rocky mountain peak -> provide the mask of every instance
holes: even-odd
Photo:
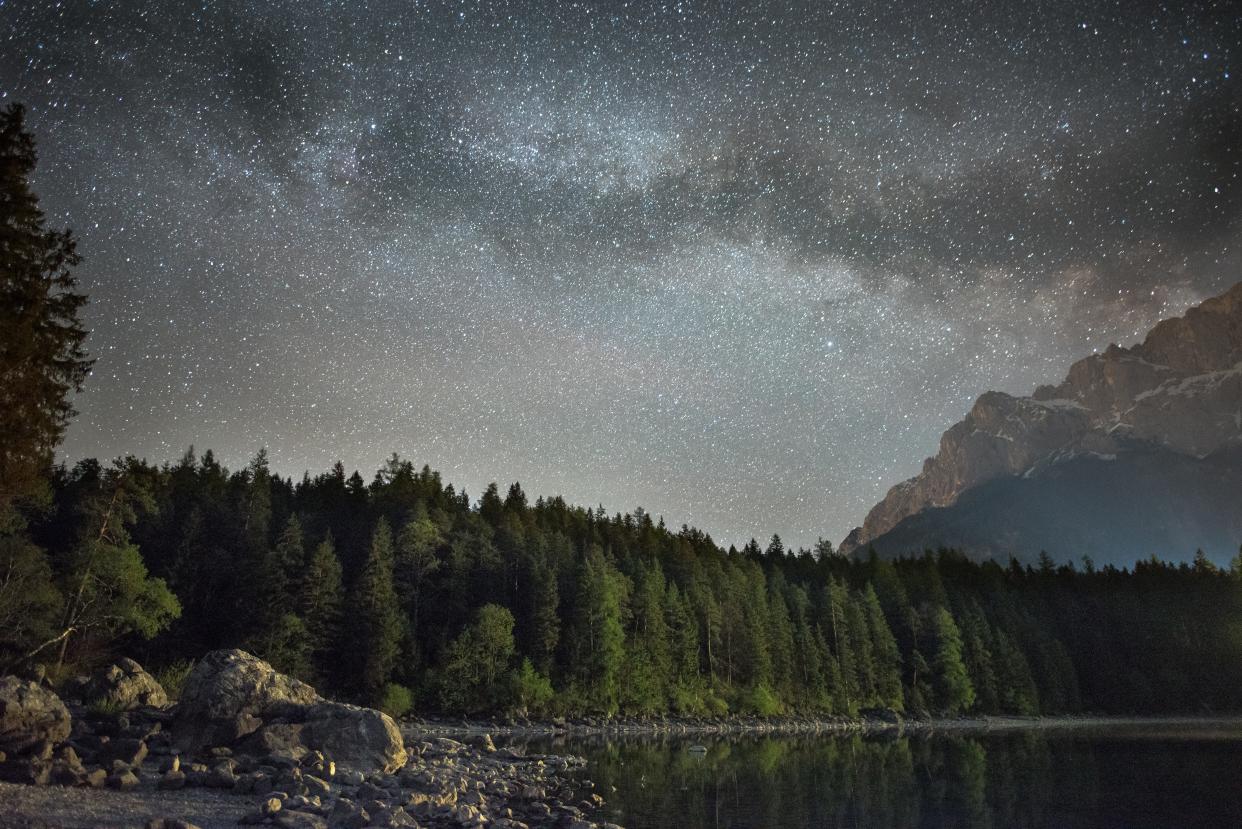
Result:
[[[970,488],[1001,478],[1034,474],[1057,460],[1088,455],[1110,458],[1134,448],[1157,447],[1198,458],[1242,441],[1242,281],[1222,295],[1206,300],[1183,316],[1162,321],[1152,329],[1142,343],[1129,348],[1111,345],[1103,352],[1075,362],[1060,385],[1039,387],[1030,397],[1015,397],[995,391],[982,394],[964,419],[943,433],[937,455],[926,460],[920,474],[893,487],[841,545],[842,552],[854,551],[894,528],[899,522],[926,509],[952,505]]]

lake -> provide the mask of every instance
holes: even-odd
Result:
[[[858,735],[806,737],[576,738],[528,743],[530,750],[581,754],[592,762],[588,775],[607,802],[603,817],[632,829],[776,829],[780,827],[999,827],[1242,827],[1242,724],[1169,724],[1151,723],[1091,728],[923,733],[906,736]],[[708,748],[705,754],[688,750],[693,744]]]

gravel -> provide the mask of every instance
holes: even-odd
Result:
[[[24,829],[142,829],[148,820],[155,818],[179,818],[205,829],[232,829],[243,815],[254,810],[254,797],[206,789],[191,789],[173,792],[156,790],[146,786],[127,792],[99,789],[20,785],[0,782],[0,827],[20,827]]]

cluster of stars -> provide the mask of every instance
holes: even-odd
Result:
[[[891,484],[914,473],[944,430],[987,388],[1020,393],[1060,379],[1069,362],[1113,341],[1131,342],[1153,324],[1240,278],[1242,98],[1231,75],[1241,20],[1226,4],[1084,3],[758,3],[288,2],[114,3],[0,3],[0,103],[25,102],[42,154],[36,185],[51,220],[78,232],[96,365],[63,454],[175,458],[191,442],[238,467],[261,445],[285,475],[324,469],[338,458],[367,474],[394,450],[476,493],[492,479],[623,511],[640,504],[674,524],[695,523],[726,544],[778,532],[794,545],[843,536]]]

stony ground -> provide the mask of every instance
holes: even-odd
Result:
[[[80,684],[89,706],[72,697],[67,704],[40,682],[9,675],[0,679],[0,827],[141,827],[145,829],[192,829],[242,825],[266,825],[292,829],[508,829],[609,829],[590,820],[604,804],[585,775],[581,758],[526,753],[521,747],[497,749],[489,735],[471,735],[467,743],[435,734],[402,734],[390,717],[378,711],[324,700],[309,685],[279,673],[250,653],[222,649],[203,656],[187,678],[175,710],[155,679],[129,659]]]
[[[578,758],[532,754],[505,748],[497,750],[486,736],[468,744],[434,736],[409,742],[411,761],[395,774],[324,771],[325,780],[286,760],[278,772],[259,759],[219,755],[212,766],[187,762],[188,772],[160,772],[170,757],[151,755],[127,767],[134,780],[122,789],[73,786],[0,783],[0,827],[147,827],[150,820],[182,821],[202,829],[264,824],[294,829],[357,829],[370,826],[466,829],[556,826],[566,829],[598,829],[589,818],[604,802],[592,794],[579,801],[578,796],[593,785],[580,774],[585,764]],[[167,788],[175,777],[177,788]],[[161,829],[176,829],[175,823]]]
[[[173,817],[192,823],[204,829],[232,829],[244,815],[254,810],[254,798],[215,790],[195,789],[172,792],[155,790],[154,784],[126,792],[98,789],[24,785],[0,782],[0,826],[21,829],[117,829],[145,826],[148,820]]]

